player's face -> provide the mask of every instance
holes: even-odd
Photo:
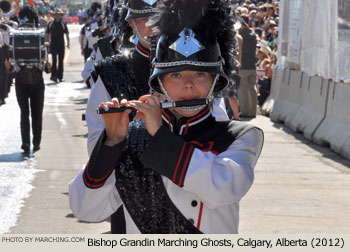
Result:
[[[141,18],[138,18],[134,19],[136,25],[140,35],[147,41],[150,42],[152,41],[149,38],[149,36],[156,35],[156,34],[153,30],[154,26],[151,26],[147,25],[147,21],[148,22],[150,17],[145,17]],[[136,31],[133,23],[131,21],[130,24],[133,30],[134,34],[136,34]],[[145,45],[142,40],[139,39],[143,46],[148,47],[149,47],[149,45]]]
[[[213,83],[213,78],[211,74],[207,72],[189,71],[182,71],[180,72],[175,72],[166,74],[163,79],[163,84],[165,89],[170,97],[175,101],[180,101],[198,99],[202,99],[206,98]],[[189,117],[196,115],[200,111],[186,111],[176,108],[172,109],[172,111],[175,115],[179,115]]]

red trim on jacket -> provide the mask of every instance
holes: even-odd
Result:
[[[162,111],[163,115],[168,119],[169,129],[172,133],[171,126],[171,120],[170,115],[168,115],[163,109]]]
[[[191,122],[198,119],[199,118],[208,112],[209,108],[209,106],[199,114],[196,116],[195,116],[187,121],[185,130],[184,131],[184,135],[186,135],[189,127],[190,122]]]
[[[86,186],[92,188],[98,188],[102,187],[105,183],[105,180],[103,183],[95,185],[91,184],[87,181],[85,176],[83,174],[83,179]]]
[[[174,175],[172,180],[174,183],[176,179],[176,175],[180,164],[182,159],[183,154],[187,144],[187,142],[185,142],[182,148],[181,153],[178,160],[177,165],[175,169]]]
[[[190,141],[190,143],[196,145],[200,147],[201,151],[206,152],[211,152],[216,155],[220,154],[212,149],[212,148],[214,144],[214,141],[208,141],[210,142],[206,143],[210,145],[206,148],[205,149],[205,145],[199,142],[195,141]]]
[[[183,181],[184,174],[187,169],[188,165],[192,152],[194,148],[194,147],[195,146],[191,145],[187,155],[185,163],[183,167],[179,183],[177,184],[180,186],[182,185]]]
[[[201,222],[203,211],[203,202],[200,203],[200,207],[199,214],[197,224],[197,229],[200,229]]]
[[[150,51],[142,46],[139,42],[137,45],[137,48],[143,52],[144,53],[148,55],[148,59],[151,60],[151,58]]]
[[[91,178],[90,174],[89,173],[88,168],[89,162],[88,162],[85,169],[87,175],[89,180],[97,182],[99,182],[107,179],[113,171],[115,169],[113,168],[103,177],[99,179],[95,179]]]

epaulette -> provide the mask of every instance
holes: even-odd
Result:
[[[131,55],[118,54],[101,60],[95,64],[95,74],[94,78],[100,77],[106,89],[111,97],[115,97],[120,100],[124,98],[128,100],[137,99],[143,95],[141,85],[137,79],[135,75],[134,67],[131,62]]]

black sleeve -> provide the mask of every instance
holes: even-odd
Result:
[[[115,166],[117,163],[122,153],[126,140],[116,145],[111,147],[104,144],[106,137],[106,132],[104,131],[101,135],[98,141],[95,146],[90,159],[84,171],[83,179],[86,186],[93,189],[95,188],[99,188],[103,186],[105,182],[113,171]]]
[[[86,27],[84,25],[81,30],[81,34],[84,35],[85,35],[85,31]]]
[[[194,145],[190,144],[186,142],[182,139],[171,132],[165,126],[161,126],[160,128],[152,138],[148,146],[140,157],[140,159],[145,166],[151,167],[159,173],[167,177],[171,180],[176,184],[182,188],[184,180],[194,149]]]
[[[69,32],[68,28],[67,23],[64,23],[65,31],[63,32],[69,34]]]

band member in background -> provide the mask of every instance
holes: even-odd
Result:
[[[94,84],[88,102],[86,112],[86,120],[88,127],[88,153],[90,155],[97,141],[104,129],[104,121],[102,117],[96,114],[96,109],[102,101],[110,100],[113,97],[124,97],[130,99],[138,99],[141,95],[148,94],[150,89],[147,82],[150,75],[150,54],[151,40],[148,36],[155,35],[153,27],[146,24],[150,16],[155,13],[157,1],[152,1],[152,4],[145,0],[130,0],[128,4],[128,10],[126,18],[131,28],[138,38],[138,42],[135,48],[127,55],[116,55],[112,57],[108,57],[95,65],[95,74]]]
[[[8,71],[15,72],[15,82],[16,94],[21,113],[21,118],[20,123],[22,144],[21,147],[26,155],[29,153],[31,148],[30,133],[30,125],[29,114],[31,114],[32,128],[33,137],[32,140],[34,152],[40,150],[42,127],[42,123],[44,100],[44,91],[45,89],[43,77],[43,71],[50,72],[51,64],[47,61],[45,66],[39,65],[22,65],[24,66],[12,65],[6,60],[6,67]],[[20,23],[22,27],[31,28],[36,18],[36,11],[30,6],[26,6],[19,10]]]
[[[105,128],[103,118],[96,114],[96,109],[101,102],[112,99],[110,98],[124,96],[131,99],[136,99],[142,95],[149,93],[149,87],[147,82],[150,75],[150,48],[151,40],[147,37],[154,34],[153,27],[147,27],[146,24],[150,16],[155,13],[157,1],[155,1],[151,4],[143,0],[129,0],[128,7],[125,18],[127,22],[123,22],[123,33],[124,38],[129,38],[129,30],[133,30],[138,39],[138,43],[134,49],[131,49],[128,54],[117,55],[104,59],[95,65],[95,71],[94,80],[89,80],[94,82],[89,97],[85,116],[88,127],[88,153],[90,155],[98,139]],[[117,226],[112,226],[111,233],[126,233],[124,213],[123,207],[119,207],[111,216],[111,221],[121,223]],[[114,77],[111,80],[110,76]]]
[[[85,63],[84,68],[81,74],[88,88],[90,88],[94,83],[92,80],[91,75],[94,70],[94,64],[104,58],[113,56],[119,52],[119,47],[118,38],[116,38],[120,25],[120,21],[119,9],[114,7],[114,0],[109,0],[105,5],[103,22],[106,27],[104,29],[104,37],[100,38],[93,46],[93,50]]]
[[[102,7],[101,3],[97,2],[93,2],[90,7],[87,11],[88,20],[87,22],[83,27],[81,32],[82,36],[81,43],[81,50],[82,54],[84,57],[84,61],[85,63],[90,56],[93,51],[93,45],[98,41],[99,37],[100,36],[95,36],[98,34],[94,34],[92,33],[97,32],[101,29],[103,29],[102,14]]]
[[[62,17],[64,13],[61,9],[57,8],[52,13],[54,16],[54,20],[49,23],[46,29],[46,34],[45,38],[46,42],[50,41],[50,52],[52,55],[52,65],[51,80],[55,82],[64,82],[63,76],[64,68],[65,43],[64,39],[64,35],[66,35],[67,44],[67,48],[71,47],[70,46],[69,33],[67,25],[63,20]]]
[[[7,81],[7,75],[5,67],[6,56],[8,53],[6,45],[3,38],[2,31],[2,30],[7,29],[7,27],[0,24],[0,106],[4,104],[5,104],[5,99],[7,96],[7,89],[6,85]]]
[[[88,57],[86,52],[85,54],[87,48],[86,31],[87,28],[90,23],[89,18],[87,17],[83,17],[82,20],[84,24],[80,31],[79,38],[80,45],[81,49],[81,55],[85,56],[84,57],[84,61],[85,63]]]
[[[18,23],[13,21],[0,20],[0,75],[0,106],[5,104],[5,98],[7,98],[10,91],[10,87],[12,83],[12,78],[11,74],[7,72],[5,66],[5,62],[9,60],[9,34],[11,30],[11,29],[15,29],[18,27]]]
[[[102,221],[123,204],[126,217],[127,233],[237,233],[239,220],[239,201],[247,192],[253,183],[255,166],[263,145],[263,132],[254,126],[235,121],[217,122],[211,113],[210,105],[196,105],[161,110],[159,98],[151,95],[145,95],[136,100],[119,100],[115,98],[110,102],[101,103],[100,107],[116,108],[128,106],[138,111],[138,115],[142,120],[133,121],[129,124],[130,108],[123,112],[103,115],[106,127],[94,149],[89,162],[69,185],[70,206],[77,218],[87,221]],[[229,1],[193,0],[163,0],[160,5],[160,14],[155,19],[155,25],[159,27],[160,36],[152,74],[149,79],[149,85],[155,91],[163,94],[168,102],[182,102],[191,103],[199,99],[213,101],[214,95],[225,88],[234,69],[234,41],[233,18],[231,14]],[[112,227],[120,224],[112,220]]]

